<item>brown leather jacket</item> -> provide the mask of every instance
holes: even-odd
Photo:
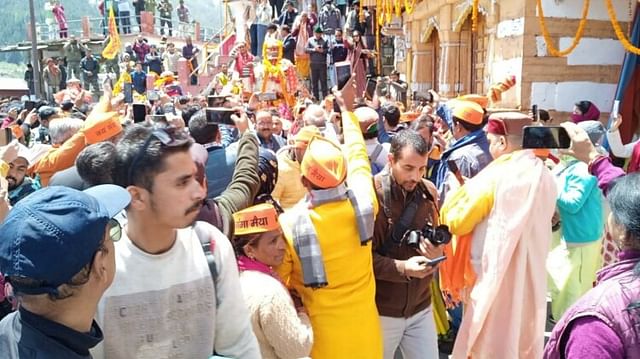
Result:
[[[422,279],[414,278],[409,278],[402,274],[404,270],[404,265],[402,261],[419,254],[416,250],[404,244],[399,245],[393,242],[391,238],[392,223],[397,222],[401,216],[405,207],[415,195],[422,196],[410,229],[423,229],[427,223],[437,223],[438,218],[437,201],[437,190],[431,182],[424,180],[412,193],[405,193],[389,173],[389,167],[374,177],[375,187],[379,204],[381,209],[376,217],[373,241],[373,254],[374,272],[376,280],[376,303],[380,316],[408,318],[427,308],[431,302],[431,296],[430,283],[434,276],[428,276]],[[383,185],[386,182],[390,184],[390,192],[389,208],[384,207],[384,194]],[[384,180],[384,176],[390,177],[388,181]],[[387,217],[390,212],[391,220]]]

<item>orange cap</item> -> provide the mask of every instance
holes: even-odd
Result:
[[[484,110],[480,105],[475,102],[464,100],[459,100],[455,102],[453,110],[452,115],[468,123],[475,125],[480,125],[482,122],[484,114]]]
[[[273,205],[265,203],[247,208],[233,214],[235,226],[234,233],[237,235],[241,235],[261,233],[273,231],[279,229],[278,216],[276,211]]]
[[[534,149],[533,151],[536,157],[538,157],[544,159],[548,158],[551,152],[549,149]]]
[[[304,177],[314,185],[322,189],[334,188],[341,184],[345,180],[347,172],[347,165],[346,160],[340,148],[336,144],[329,140],[321,137],[313,137],[309,143],[301,165],[301,171]]]
[[[300,131],[295,135],[294,140],[294,147],[302,149],[306,148],[313,137],[320,137],[322,136],[319,129],[315,126],[311,125],[310,126],[306,126],[300,129]]]
[[[102,113],[90,117],[92,117],[91,121],[85,122],[85,126],[90,125],[84,129],[85,137],[87,144],[93,144],[107,140],[117,135],[122,132],[122,126],[119,120],[118,114],[114,112],[110,112],[106,113]]]
[[[468,94],[458,97],[459,100],[469,101],[474,102],[481,106],[484,109],[488,108],[489,100],[487,96],[483,96],[476,94]]]
[[[420,113],[414,112],[403,112],[400,117],[400,118],[399,122],[402,123],[410,122],[416,120],[420,115]]]

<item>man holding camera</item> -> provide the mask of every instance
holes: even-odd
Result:
[[[430,284],[437,269],[437,262],[430,260],[442,256],[442,249],[433,243],[443,242],[442,238],[448,238],[448,232],[438,228],[437,190],[433,184],[422,179],[425,172],[429,149],[420,135],[410,130],[403,130],[393,137],[389,157],[389,165],[374,178],[375,186],[379,205],[382,209],[376,217],[373,241],[373,259],[376,282],[376,303],[381,318],[384,346],[384,358],[392,359],[398,347],[405,359],[426,358],[438,358],[437,335],[431,305],[431,295]]]

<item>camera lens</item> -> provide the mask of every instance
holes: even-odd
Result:
[[[405,238],[405,244],[410,247],[415,248],[419,246],[421,235],[419,231],[410,231]]]

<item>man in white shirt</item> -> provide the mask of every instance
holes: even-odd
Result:
[[[126,34],[131,34],[131,25],[130,21],[131,11],[129,0],[115,0],[115,3],[118,14],[116,20],[119,24],[121,31],[121,33]]]
[[[196,179],[197,169],[189,151],[193,141],[183,132],[173,129],[152,128],[144,125],[132,125],[114,149],[117,153],[114,175],[115,183],[127,189],[133,198],[127,210],[128,223],[123,231],[122,239],[116,246],[116,262],[118,266],[113,284],[103,297],[98,308],[97,319],[102,325],[106,340],[93,353],[95,358],[153,358],[166,357],[207,358],[214,354],[236,358],[260,358],[260,353],[241,291],[235,257],[229,240],[213,226],[199,221],[192,227],[207,193]],[[210,264],[200,239],[209,244],[204,246],[213,256]]]
[[[166,71],[170,71],[177,75],[178,60],[181,58],[181,52],[176,51],[175,44],[171,43],[167,43],[167,48],[162,57],[164,68]]]

